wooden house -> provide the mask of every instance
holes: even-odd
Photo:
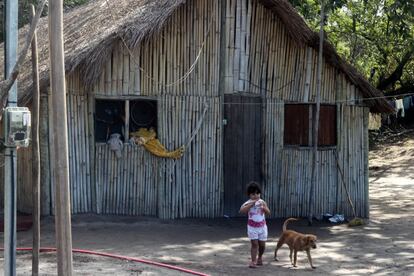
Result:
[[[64,15],[65,53],[66,57],[71,209],[74,214],[85,213],[156,216],[162,218],[210,218],[238,215],[239,206],[246,200],[245,188],[248,181],[257,180],[263,186],[263,197],[268,201],[273,217],[308,216],[312,161],[312,133],[317,81],[318,34],[311,31],[302,18],[286,0],[121,0],[115,1],[95,0]],[[329,43],[324,42],[321,118],[320,122],[318,178],[313,195],[313,214],[340,213],[348,215],[352,213],[341,184],[340,167],[359,216],[369,217],[368,160],[368,119],[370,111],[377,113],[390,112],[390,107],[380,92],[371,86],[355,69],[340,58]],[[42,185],[42,213],[53,213],[53,184],[50,177],[54,165],[50,143],[58,133],[48,132],[50,122],[43,120],[41,125]],[[130,134],[141,127],[155,128],[159,141],[169,150],[174,150],[190,141],[182,157],[176,160],[154,156],[143,147],[129,142]],[[43,119],[54,111],[48,103],[48,97],[54,92],[49,90],[49,74],[47,18],[42,18],[38,31]],[[30,150],[19,150],[18,206],[21,211],[31,211]],[[30,57],[19,79],[20,105],[29,105],[31,97]],[[123,146],[119,157],[108,147],[107,138],[114,132],[120,133]],[[21,32],[22,39],[27,26]]]

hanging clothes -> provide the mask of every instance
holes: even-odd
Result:
[[[118,159],[120,159],[122,156],[123,143],[121,139],[120,140],[121,135],[117,133],[114,133],[110,135],[110,139],[107,142],[108,145],[110,150],[114,151],[117,158]]]
[[[395,103],[396,103],[396,109],[397,115],[398,117],[398,114],[401,110],[401,116],[402,118],[405,117],[405,114],[403,100],[401,99],[397,99]]]
[[[403,103],[404,109],[405,111],[409,110],[412,106],[412,100],[411,96],[407,96],[403,98]]]

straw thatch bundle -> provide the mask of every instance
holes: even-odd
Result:
[[[186,2],[185,0],[120,0],[114,1],[94,0],[89,3],[66,13],[64,17],[64,27],[66,71],[71,73],[76,69],[80,70],[83,83],[87,86],[92,86],[99,78],[106,62],[115,46],[122,36],[127,45],[132,48],[138,45],[142,40],[150,38],[152,34],[160,30],[170,16],[178,7]],[[318,50],[318,35],[309,28],[303,19],[295,10],[287,0],[256,0],[274,12],[286,26],[288,32],[293,40],[300,45],[308,45]],[[359,87],[365,98],[381,97],[382,93],[370,85],[356,70],[341,59],[329,43],[325,41],[324,54],[326,61],[343,72],[353,84]],[[47,18],[42,18],[38,25],[39,70],[41,89],[49,85],[49,70]],[[23,66],[19,78],[19,99],[25,103],[31,99],[31,68],[29,54],[26,62]],[[373,112],[389,112],[391,108],[385,100],[381,99],[367,101]],[[28,27],[27,25],[19,31],[19,43],[21,47]],[[0,63],[3,64],[3,45],[1,45],[0,54]],[[3,74],[3,68],[1,68],[0,73]],[[109,13],[108,3],[111,10]]]

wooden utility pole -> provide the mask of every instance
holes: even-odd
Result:
[[[67,116],[65,78],[64,48],[63,45],[63,0],[55,0],[49,2],[49,30],[50,52],[51,71],[52,109],[49,114],[53,117],[53,122],[51,135],[53,136],[53,149],[52,156],[54,165],[53,180],[53,185],[55,185],[55,221],[58,267],[58,275],[72,276],[73,272],[71,223],[69,178],[68,151]]]
[[[320,38],[319,47],[318,64],[317,79],[316,104],[316,111],[314,114],[313,144],[313,160],[310,191],[309,193],[308,218],[309,224],[312,224],[313,216],[313,203],[314,199],[313,196],[314,190],[314,186],[318,183],[318,179],[317,168],[319,163],[318,152],[318,140],[319,128],[320,106],[320,96],[322,81],[323,54],[324,34],[324,18],[325,14],[324,11],[325,5],[324,0],[321,0],[320,25]]]
[[[32,201],[33,209],[32,207],[33,233],[32,268],[32,275],[35,276],[39,275],[39,260],[40,238],[40,162],[39,139],[39,99],[40,91],[39,87],[38,64],[37,36],[35,31],[31,45],[32,53],[32,66],[33,88],[32,109],[31,113],[32,123]],[[33,4],[30,7],[32,21],[35,16],[35,9]]]

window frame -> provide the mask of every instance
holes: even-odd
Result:
[[[94,109],[93,117],[94,137],[94,144],[105,144],[108,142],[98,141],[96,139],[96,105],[97,101],[120,101],[124,102],[124,113],[125,119],[124,126],[124,136],[123,143],[125,144],[129,143],[130,127],[130,122],[131,118],[130,113],[131,102],[138,101],[149,101],[155,103],[156,119],[156,133],[158,128],[158,99],[155,97],[104,97],[96,96],[93,103]]]
[[[316,112],[316,103],[312,102],[312,103],[306,102],[308,103],[300,102],[288,102],[284,104],[284,116],[283,127],[284,125],[283,134],[283,148],[291,148],[310,149],[314,147],[313,134],[314,125],[313,118]],[[286,138],[285,134],[286,130],[286,106],[301,105],[308,106],[308,131],[307,129],[308,135],[308,141],[307,145],[293,144],[286,144]],[[319,118],[318,141],[318,149],[323,150],[332,149],[337,147],[338,143],[338,118],[337,114],[338,106],[335,104],[325,103],[321,103],[321,111],[324,106],[330,107],[334,107],[334,128],[333,126],[334,132],[334,144],[330,144],[322,145],[319,144],[321,140],[319,138],[321,134],[321,127],[320,129],[322,117]]]

